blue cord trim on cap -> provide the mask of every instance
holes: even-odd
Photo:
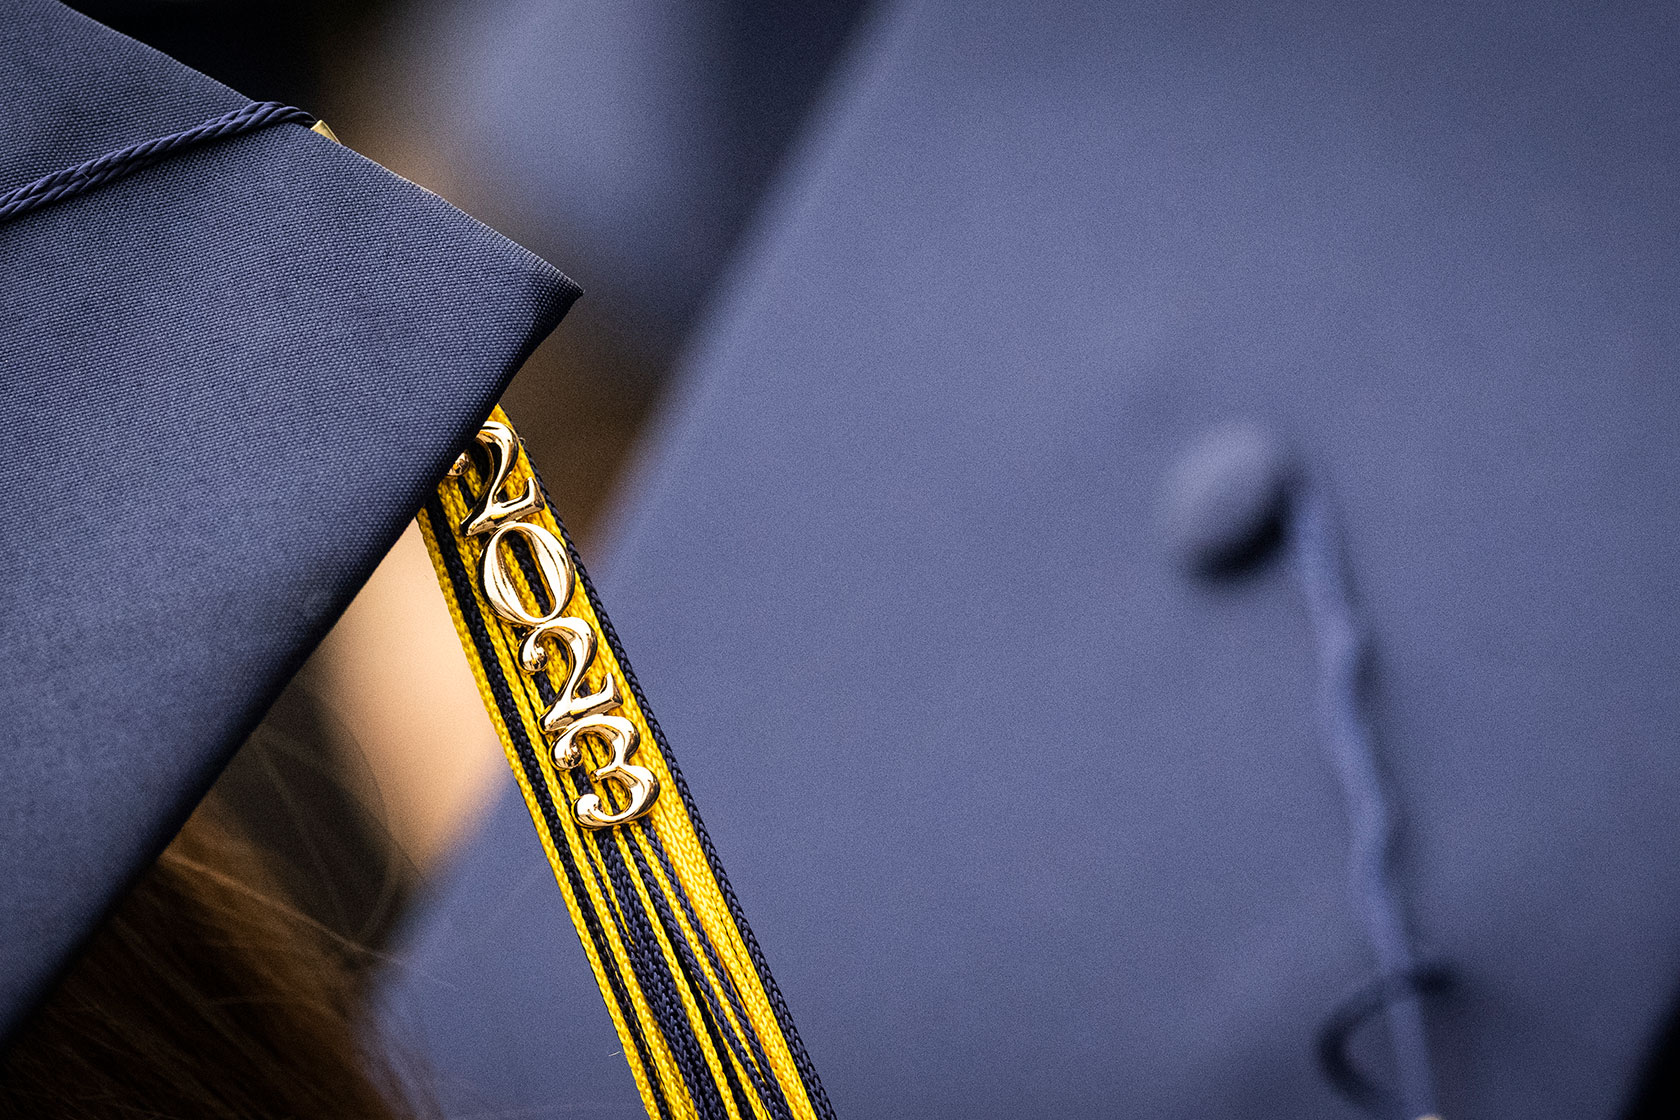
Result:
[[[1405,1120],[1438,1115],[1435,1086],[1419,994],[1429,985],[1416,982],[1436,970],[1420,968],[1390,868],[1396,821],[1378,765],[1375,739],[1364,697],[1371,645],[1354,604],[1338,539],[1321,486],[1302,482],[1292,496],[1290,543],[1296,572],[1310,616],[1320,664],[1320,711],[1329,755],[1341,784],[1349,818],[1351,884],[1383,981],[1332,1017],[1326,1032],[1339,1055],[1348,1035],[1378,1007],[1384,1008],[1399,1081],[1397,1100],[1371,1094],[1349,1094],[1362,1106],[1402,1107]]]
[[[290,123],[312,126],[317,118],[303,110],[276,102],[255,102],[180,132],[148,140],[52,173],[0,194],[0,222],[8,221],[42,207],[99,187],[152,165],[168,157],[201,144],[229,138],[274,125]]]

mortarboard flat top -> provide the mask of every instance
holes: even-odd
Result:
[[[1158,497],[1183,447],[1231,417],[1257,417],[1327,480],[1379,651],[1373,709],[1392,795],[1408,826],[1397,872],[1419,945],[1459,978],[1426,1012],[1445,1116],[1609,1120],[1627,1101],[1680,982],[1679,606],[1672,590],[1680,529],[1676,380],[1677,29],[1672,9],[1411,2],[1397,7],[925,3],[884,7],[693,358],[680,409],[663,430],[603,585],[839,1114],[858,1117],[1357,1116],[1314,1067],[1317,1032],[1375,967],[1348,890],[1347,812],[1319,742],[1312,635],[1295,586],[1277,566],[1217,589],[1188,578],[1161,536]],[[509,797],[413,934],[414,962],[392,993],[391,1023],[424,1045],[451,1105],[637,1115],[581,954],[551,951],[566,922],[517,801]],[[1376,1026],[1358,1056],[1390,1080]]]
[[[0,226],[0,450],[8,481],[0,517],[0,874],[0,1032],[14,1025],[116,894],[168,841],[233,749],[381,557],[533,345],[551,329],[578,291],[564,276],[442,201],[303,127],[287,124],[181,153],[155,166]],[[193,127],[248,100],[52,2],[3,0],[0,12],[0,190],[117,149]]]

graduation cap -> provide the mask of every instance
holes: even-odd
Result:
[[[1669,9],[1455,3],[1138,6],[1075,2],[1047,5],[891,3],[878,10],[693,353],[678,414],[660,430],[604,584],[648,685],[840,1116],[1408,1116],[1613,1118],[1630,1104],[1662,1035],[1680,977],[1677,528],[1676,352],[1676,27]],[[595,1062],[613,1036],[580,1008],[593,987],[582,957],[542,951],[560,902],[530,871],[524,808],[509,797],[414,927],[410,968],[393,974],[389,1022],[423,1046],[457,1111],[542,1112],[559,1100],[628,1118],[636,1095]]]

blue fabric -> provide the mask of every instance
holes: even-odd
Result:
[[[444,202],[295,124],[195,149],[137,174],[0,226],[0,462],[6,463],[0,541],[0,1032],[14,1024],[117,892],[162,849],[242,737],[383,554],[523,358],[577,295],[567,278]],[[247,100],[53,3],[7,0],[0,4],[0,190],[124,146],[195,125]]]
[[[1346,811],[1320,744],[1311,625],[1285,564],[1216,586],[1187,578],[1162,529],[1158,496],[1171,465],[1200,432],[1245,415],[1285,434],[1335,502],[1374,648],[1376,746],[1404,821],[1395,878],[1424,955],[1453,965],[1458,986],[1423,1003],[1445,1117],[1606,1120],[1622,1106],[1680,982],[1680,599],[1680,386],[1678,22],[1673,6],[1454,3],[1238,5],[906,0],[881,12],[688,363],[681,399],[654,444],[601,588],[840,1115],[875,1118],[1137,1116],[1232,1120],[1355,1116],[1315,1069],[1315,1034],[1377,971],[1348,884]],[[636,1115],[585,965],[518,806],[509,800],[418,924],[390,1017],[437,1065],[446,1103],[523,1116]],[[1355,1044],[1355,1057],[1393,1087],[1380,1015]]]
[[[300,109],[277,102],[254,102],[189,128],[117,149],[48,174],[29,183],[0,191],[0,222],[11,221],[35,209],[61,201],[109,183],[196,146],[232,138],[245,133],[284,124],[316,125],[316,118]]]
[[[566,250],[568,262],[591,291],[590,314],[611,316],[631,347],[668,361],[720,273],[755,201],[762,195],[864,0],[811,0],[771,5],[758,0],[604,0],[580,5],[541,0],[430,0],[413,66],[427,77],[429,140],[449,168],[449,179],[470,190],[497,224]]]

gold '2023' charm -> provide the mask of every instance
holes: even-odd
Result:
[[[595,662],[600,639],[588,621],[567,612],[578,590],[576,567],[564,542],[546,526],[532,519],[546,508],[541,489],[531,474],[511,494],[507,485],[520,449],[517,435],[505,423],[486,421],[475,438],[489,458],[485,489],[459,527],[462,537],[485,539],[477,570],[484,599],[497,616],[524,634],[519,649],[519,668],[530,677],[547,672],[554,651],[565,657],[566,680],[539,721],[555,766],[565,771],[583,763],[583,739],[593,740],[608,752],[608,761],[591,772],[593,781],[618,787],[624,804],[611,812],[599,794],[590,791],[579,795],[572,809],[578,824],[591,829],[609,828],[638,818],[651,810],[660,790],[655,773],[630,761],[641,741],[637,725],[621,713],[622,700],[616,680],[609,672],[593,692],[584,692],[586,676]],[[463,475],[470,464],[464,452],[449,473]],[[521,583],[530,588],[530,603],[521,591]]]

